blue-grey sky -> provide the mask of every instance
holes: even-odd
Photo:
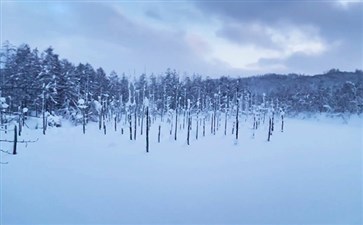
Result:
[[[324,1],[212,1],[39,1],[7,1],[1,0],[1,20],[2,42],[7,40],[16,45],[26,43],[41,50],[51,45],[59,55],[75,63],[90,63],[95,67],[101,66],[108,72],[114,69],[117,73],[138,74],[145,72],[159,74],[170,68],[175,69],[180,73],[208,75],[212,77],[221,75],[242,76],[267,73],[290,73],[315,74],[325,72],[332,67],[350,71],[363,68],[363,2],[338,0]]]

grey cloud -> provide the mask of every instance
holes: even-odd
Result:
[[[212,73],[216,71],[222,72],[217,67],[209,64],[195,54],[184,39],[185,34],[178,30],[158,30],[145,25],[136,23],[122,14],[122,3],[121,6],[121,14],[113,5],[100,3],[69,2],[59,5],[65,9],[60,20],[57,15],[52,16],[49,6],[54,6],[41,3],[34,3],[39,12],[30,10],[28,5],[18,4],[12,9],[7,7],[3,16],[5,19],[4,38],[21,43],[28,43],[34,47],[47,46],[52,45],[59,54],[63,57],[71,56],[83,62],[87,61],[105,67],[109,71],[113,69],[120,73],[134,71],[143,72],[144,66],[148,72],[160,72],[169,67],[174,68],[181,72]],[[16,15],[22,14],[21,18]]]
[[[313,74],[325,72],[332,68],[338,68],[342,70],[351,71],[358,69],[363,70],[363,65],[361,60],[363,57],[363,51],[354,51],[354,47],[346,43],[342,43],[340,48],[334,48],[330,50],[327,56],[309,56],[300,53],[296,53],[289,57],[285,59],[280,59],[262,58],[256,63],[250,66],[265,68],[272,68],[276,65],[283,65],[287,68],[276,69],[269,71],[264,71],[264,72],[287,73]],[[346,49],[343,53],[341,49]]]
[[[283,30],[286,25],[300,27],[309,26],[314,27],[319,35],[324,41],[328,45],[328,49],[323,54],[315,56],[308,56],[296,53],[286,59],[261,59],[256,65],[264,66],[268,67],[274,64],[282,63],[291,71],[307,71],[312,72],[322,71],[334,67],[350,70],[362,68],[363,36],[363,2],[350,3],[347,7],[341,7],[337,2],[331,1],[235,1],[228,2],[211,1],[196,1],[195,4],[198,9],[204,13],[218,19],[222,25],[221,29],[217,31],[216,35],[233,42],[241,44],[246,43],[252,43],[262,47],[273,48],[277,48],[263,33],[251,31],[243,25],[248,24],[255,23],[278,28]]]
[[[259,46],[270,48],[279,48],[279,46],[274,45],[274,44],[268,35],[264,31],[257,28],[251,27],[251,24],[243,23],[237,24],[239,23],[227,23],[229,24],[224,24],[224,25],[221,29],[217,30],[216,35],[219,37],[227,39],[232,42],[239,44],[253,44],[258,43]]]
[[[342,70],[351,71],[358,69],[363,70],[363,64],[362,60],[363,56],[363,52],[362,46],[357,47],[361,49],[357,51],[355,50],[356,46],[352,46],[347,43],[342,43],[340,48],[335,48],[330,51],[325,55],[321,57],[307,57],[300,54],[296,54],[290,57],[284,62],[290,69],[294,71],[298,71],[302,73],[313,73],[318,71],[323,72],[328,70],[332,68],[338,68]]]
[[[221,17],[239,21],[265,21],[271,23],[278,21],[290,21],[298,23],[307,23],[320,24],[325,26],[333,23],[337,26],[336,22],[343,23],[345,24],[338,24],[338,27],[345,26],[348,21],[352,25],[363,24],[358,18],[362,18],[362,12],[363,2],[355,3],[345,9],[333,4],[333,1],[229,1],[225,2],[221,1],[196,1],[195,4],[203,12]]]
[[[162,18],[162,17],[158,12],[157,13],[155,9],[153,10],[149,9],[145,11],[145,15],[153,19],[161,20]]]
[[[284,24],[300,26],[310,25],[317,28],[324,39],[332,43],[339,42],[340,46],[319,57],[313,58],[295,55],[288,59],[269,63],[285,63],[290,70],[303,70],[304,66],[320,71],[326,67],[333,67],[337,65],[346,68],[353,68],[361,65],[362,57],[362,3],[358,3],[352,7],[341,9],[328,2],[279,1],[275,2],[247,1],[242,2],[230,1],[224,2],[202,1],[192,2],[151,4],[143,7],[143,12],[153,21],[171,24],[174,29],[164,29],[160,30],[148,24],[137,23],[122,13],[124,8],[126,12],[128,7],[121,2],[108,3],[95,2],[9,2],[3,3],[2,21],[3,31],[3,41],[7,39],[15,44],[28,43],[33,47],[44,47],[52,45],[62,57],[72,56],[71,61],[87,61],[104,67],[109,71],[113,69],[120,73],[136,70],[143,71],[145,65],[148,72],[156,72],[163,71],[168,67],[174,68],[182,72],[221,75],[243,75],[247,73],[252,76],[251,71],[236,70],[221,62],[206,62],[201,56],[196,54],[186,40],[185,24],[195,21],[201,24],[211,25],[210,18],[222,25],[217,35],[236,43],[250,42],[263,47],[277,48],[266,35],[246,28],[248,24],[255,23],[283,28]],[[262,59],[259,64],[269,66]],[[114,6],[116,5],[122,9],[118,11]]]
[[[227,24],[231,22],[260,22],[268,24],[277,25],[282,22],[286,22],[299,25],[304,24],[313,25],[318,27],[326,38],[334,38],[348,39],[356,42],[362,40],[363,22],[363,2],[353,3],[345,9],[332,1],[245,1],[234,1],[230,2],[212,1],[197,1],[195,3],[198,8],[205,13],[211,15],[215,15],[222,20],[227,21]]]

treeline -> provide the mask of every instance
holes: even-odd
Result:
[[[106,109],[112,113],[126,111],[132,104],[136,110],[142,110],[144,98],[149,99],[151,105],[150,114],[163,116],[171,110],[179,109],[184,110],[189,109],[195,112],[206,112],[221,111],[235,107],[237,101],[241,112],[253,111],[259,105],[267,105],[277,110],[281,109],[290,114],[305,112],[316,113],[322,112],[333,113],[350,113],[359,114],[363,112],[363,73],[360,69],[353,72],[344,72],[334,69],[324,74],[311,76],[293,74],[285,75],[272,74],[243,78],[233,78],[225,76],[215,79],[198,75],[186,76],[180,76],[175,70],[167,69],[164,74],[152,75],[142,74],[136,77],[114,72],[108,74],[101,68],[94,68],[88,63],[75,65],[66,59],[60,59],[51,47],[42,52],[31,48],[25,44],[18,47],[14,47],[5,42],[1,50],[1,92],[0,96],[6,106],[0,109],[9,113],[20,112],[25,112],[29,115],[38,116],[42,113],[47,112],[53,115],[59,115],[76,121],[83,112],[88,115],[88,119],[97,121],[101,114],[100,109]],[[85,110],[79,107],[79,99],[82,100]]]

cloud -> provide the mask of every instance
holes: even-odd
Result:
[[[260,46],[271,48],[275,47],[270,37],[268,36],[266,28],[260,23],[247,23],[243,22],[239,23],[233,22],[235,23],[224,23],[220,29],[216,31],[216,36],[219,37],[224,38],[230,41],[240,45],[253,44],[257,42]]]
[[[155,10],[151,10],[149,9],[145,11],[145,15],[153,19],[160,20],[162,20],[162,16]]]
[[[289,69],[283,64],[285,60],[294,55],[299,54],[310,56],[320,56],[331,49],[320,36],[316,28],[309,26],[304,26],[298,27],[286,24],[285,23],[275,27],[270,26],[260,23],[234,23],[232,24],[225,24],[215,32],[216,34],[214,38],[209,38],[208,46],[210,46],[208,54],[204,57],[210,61],[217,60],[226,64],[234,71],[238,70],[244,73],[252,74],[254,72],[261,73],[266,72],[266,73],[278,70]],[[261,59],[279,60],[278,64],[268,65],[259,63]]]
[[[339,0],[335,1],[336,5],[342,8],[343,9],[347,9],[351,7],[353,7],[357,5],[357,3],[361,3],[361,0]]]
[[[212,48],[209,43],[205,40],[200,35],[192,33],[190,33],[185,36],[187,44],[191,47],[194,52],[200,55],[210,54],[212,50]]]
[[[52,4],[34,3],[27,5],[19,3],[10,6],[6,5],[4,18],[6,18],[4,29],[5,38],[18,44],[27,43],[44,49],[51,44],[61,56],[76,62],[89,62],[98,66],[103,66],[109,71],[113,69],[120,73],[124,72],[132,74],[135,69],[137,73],[144,72],[145,67],[148,72],[160,73],[170,67],[182,72],[206,73],[219,70],[212,65],[208,65],[203,59],[198,56],[198,51],[203,51],[202,42],[195,36],[188,36],[181,30],[156,28],[140,22],[131,20],[127,15],[127,9],[123,10],[123,5],[117,5],[98,3],[70,3],[62,3],[60,8]],[[38,9],[42,14],[30,9],[30,6]],[[22,13],[22,18],[15,17],[18,13]],[[58,18],[62,15],[69,15],[65,17]]]
[[[2,16],[3,40],[7,39],[14,44],[28,43],[32,46],[44,49],[50,45],[54,47],[56,52],[76,63],[85,62],[104,67],[108,71],[115,70],[119,73],[137,73],[146,72],[162,73],[168,66],[180,72],[197,73],[214,76],[225,75],[252,75],[256,73],[266,73],[280,71],[291,72],[295,70],[320,72],[330,67],[340,67],[350,70],[362,67],[362,63],[363,3],[349,3],[345,5],[338,2],[293,1],[289,2],[274,1],[270,2],[250,1],[189,1],[167,2],[68,2],[2,2],[3,9]]]
[[[351,71],[355,69],[363,69],[362,62],[358,61],[363,57],[363,51],[354,51],[354,46],[350,46],[349,44],[342,42],[337,42],[331,46],[328,52],[329,57],[323,54],[323,58],[321,55],[307,55],[300,52],[296,52],[288,57],[282,58],[267,58],[263,57],[256,62],[250,65],[249,64],[250,68],[255,68],[257,73],[259,71],[264,71],[269,69],[276,73],[288,73],[311,74],[319,74],[327,71],[332,68],[338,68],[344,71]],[[341,49],[346,49],[346,53],[342,55]]]
[[[271,26],[260,23],[235,23],[231,24],[225,24],[221,29],[216,32],[217,36],[224,38],[242,46],[245,45],[254,45],[263,48],[280,51],[282,56],[287,56],[296,52],[300,52],[307,55],[320,54],[326,50],[326,45],[323,39],[321,38],[317,29],[311,26],[300,26],[300,27],[287,24],[280,24],[280,26]]]
[[[316,1],[293,1],[287,2],[273,1],[267,2],[255,1],[234,1],[226,3],[217,1],[198,1],[194,4],[203,12],[213,18],[217,18],[220,23],[220,27],[216,32],[216,36],[230,42],[231,46],[237,47],[230,50],[233,54],[239,49],[240,54],[249,54],[251,59],[244,64],[243,68],[262,71],[274,70],[292,72],[297,69],[305,68],[305,71],[321,71],[329,65],[334,68],[338,66],[350,70],[362,67],[363,36],[363,2],[349,3]],[[342,59],[342,55],[350,56],[350,62]],[[253,46],[254,51],[247,51],[248,47]]]
[[[345,7],[337,7],[337,4],[343,1],[276,1],[233,1],[226,4],[218,1],[198,1],[194,3],[200,10],[211,17],[215,17],[227,24],[240,23],[251,23],[256,24],[260,23],[271,26],[277,26],[284,23],[299,26],[312,26],[319,29],[323,37],[329,40],[340,39],[348,39],[357,43],[362,39],[363,27],[363,1],[357,2],[342,3],[349,6],[342,10]]]

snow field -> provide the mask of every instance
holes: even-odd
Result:
[[[128,127],[124,127],[124,134],[114,131],[111,122],[108,126],[107,135],[98,129],[98,123],[89,123],[85,136],[82,132],[82,126],[74,127],[63,121],[63,128],[50,128],[43,137],[40,130],[25,129],[19,140],[40,138],[38,142],[30,144],[26,147],[19,144],[17,156],[2,154],[1,161],[10,163],[1,166],[1,224],[171,224],[175,223],[192,224],[344,224],[362,224],[362,121],[346,124],[322,121],[286,119],[284,133],[279,132],[279,124],[275,123],[277,130],[272,134],[271,142],[267,142],[267,127],[257,130],[254,140],[248,124],[241,120],[240,138],[236,144],[228,126],[229,134],[224,137],[222,128],[215,136],[210,134],[210,126],[206,126],[206,137],[202,137],[202,126],[199,127],[199,140],[195,142],[195,127],[191,134],[191,145],[186,145],[186,131],[180,132],[176,142],[169,134],[169,125],[162,124],[162,136],[161,143],[157,143],[157,133],[158,123],[151,124],[150,153],[145,153],[145,131],[142,137],[139,129],[136,141],[129,141]],[[11,144],[3,144],[2,148],[11,150]],[[4,134],[1,138],[11,138],[13,133]]]

